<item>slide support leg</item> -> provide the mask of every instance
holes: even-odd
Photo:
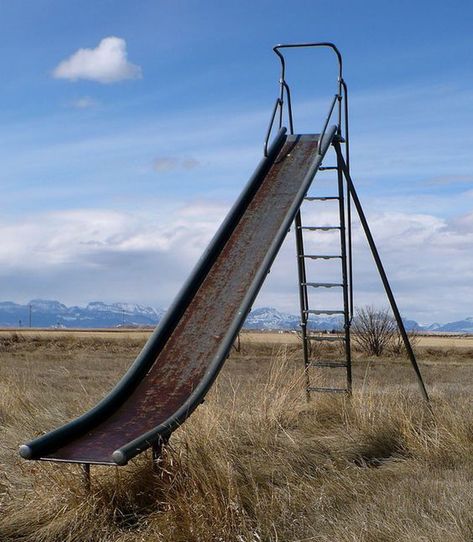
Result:
[[[411,363],[415,372],[421,393],[425,401],[429,403],[429,397],[413,350],[398,308],[386,274],[365,215],[342,154],[340,144],[334,141],[334,146],[346,180],[348,189],[358,214],[374,259],[385,290],[388,298],[395,318],[406,350]]]
[[[88,463],[85,463],[81,464],[82,475],[84,486],[85,489],[87,493],[90,493],[91,489],[91,481],[90,468],[90,464]]]
[[[156,473],[159,469],[159,465],[162,459],[162,453],[163,447],[169,442],[169,437],[164,437],[160,436],[152,445],[152,463],[153,469]]]

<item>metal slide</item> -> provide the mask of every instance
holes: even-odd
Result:
[[[100,403],[85,414],[63,426],[20,447],[22,458],[95,464],[123,465],[136,455],[170,435],[193,411],[202,401],[220,370],[302,202],[328,148],[336,136],[337,126],[323,131],[322,144],[318,135],[288,135],[281,129],[253,176],[233,207],[173,304],[148,341],[132,366],[118,384]]]

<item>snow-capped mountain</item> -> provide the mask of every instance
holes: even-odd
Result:
[[[439,331],[442,326],[443,325],[438,323],[435,323],[431,324],[419,324],[421,329],[425,331]]]
[[[269,307],[255,309],[250,312],[243,327],[247,329],[270,330],[300,330],[300,316],[280,312],[273,308]],[[311,318],[310,325],[311,329],[325,330],[340,329],[342,326],[342,321],[340,317],[328,317],[319,317]]]
[[[295,329],[299,326],[300,318],[290,314],[282,313],[273,308],[267,307],[252,310],[248,315],[245,322],[244,327],[248,329],[263,330],[290,330]]]
[[[157,310],[151,307],[125,303],[116,303],[108,304],[98,301],[89,303],[86,307],[73,306],[69,307],[55,300],[34,299],[25,305],[18,304],[11,302],[0,302],[0,327],[42,327],[89,328],[127,326],[152,326],[156,325],[164,313],[164,310]]]
[[[69,307],[55,300],[35,299],[24,305],[8,301],[0,302],[0,327],[30,327],[94,328],[133,327],[154,327],[161,319],[165,311],[148,306],[126,303],[106,303],[99,301],[90,302],[85,307],[73,306]],[[244,329],[263,330],[300,330],[300,317],[294,314],[284,313],[270,307],[253,309],[248,315],[244,325]],[[462,320],[443,324],[419,324],[415,321],[404,319],[406,329],[411,330],[456,333],[473,333],[473,317],[469,317]],[[310,328],[317,330],[326,330],[341,329],[343,320],[338,316],[319,316],[310,318]]]

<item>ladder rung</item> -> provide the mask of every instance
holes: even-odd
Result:
[[[300,283],[304,286],[307,286],[316,288],[321,287],[327,288],[338,287],[343,287],[343,284],[339,283],[326,283],[307,282],[303,283]]]
[[[329,315],[340,314],[344,315],[346,313],[342,310],[306,310],[303,312],[307,314],[324,315]]]
[[[313,231],[318,231],[316,230],[322,231],[339,230],[341,229],[340,226],[301,226],[301,230],[302,229]]]
[[[337,336],[307,336],[307,340],[318,341],[332,342],[341,341],[345,341],[345,336],[339,335]]]
[[[349,393],[349,390],[346,388],[341,388],[321,387],[308,387],[307,390],[309,392],[315,392],[336,393]]]
[[[302,255],[301,257],[305,258],[314,259],[323,259],[327,260],[332,259],[337,259],[337,258],[341,259],[343,257],[340,255]]]
[[[319,169],[320,171],[331,170],[336,170],[339,168],[336,166],[320,166]]]
[[[310,368],[311,367],[324,368],[347,368],[348,366],[346,362],[339,362],[327,360],[325,361],[320,360],[322,361],[313,361],[309,363]]]
[[[324,201],[339,200],[339,197],[337,196],[330,196],[316,197],[308,196],[304,198],[304,199],[308,201]]]

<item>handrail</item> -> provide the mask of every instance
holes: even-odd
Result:
[[[292,109],[292,105],[290,89],[288,85],[285,81],[280,82],[282,86],[286,91],[287,100],[288,108],[288,112],[289,128],[290,134],[294,134],[293,115]],[[281,116],[281,120],[279,128],[280,130],[282,127],[282,114]]]
[[[279,107],[279,123],[278,130],[281,130],[283,121],[284,95],[282,91],[282,96],[278,97],[275,103],[268,128],[264,144],[264,156],[267,157],[268,155],[268,149],[269,141],[278,109]],[[290,134],[294,134],[294,129],[293,125],[292,112],[291,98],[289,86],[285,82],[281,82],[282,87],[286,92],[288,103],[288,108],[289,130]]]
[[[272,130],[274,122],[278,108],[280,108],[282,113],[282,105],[283,105],[280,99],[281,98],[277,98],[273,110],[267,132],[264,144],[264,157],[268,157],[268,148],[269,140]],[[282,124],[282,121],[280,121],[280,124]]]
[[[330,42],[302,42],[304,43],[283,44],[279,44],[273,47],[273,51],[281,58],[283,63],[283,67],[285,67],[284,57],[279,53],[279,49],[288,48],[295,48],[318,47],[326,47],[332,49],[336,55],[339,67],[339,78],[342,79],[342,67],[343,65],[342,56],[339,50],[334,43]]]
[[[335,105],[341,98],[338,94],[336,94],[333,99],[330,106],[328,115],[327,116],[322,130],[319,137],[319,144],[318,146],[317,153],[321,155],[322,153],[322,142],[333,112]]]
[[[342,138],[342,124],[344,124],[344,136],[347,159],[347,164],[349,167],[349,145],[348,122],[348,91],[346,83],[343,78],[343,63],[342,56],[336,45],[330,42],[309,42],[305,43],[279,44],[273,47],[273,50],[280,60],[281,68],[281,72],[279,81],[280,87],[280,93],[273,110],[264,144],[264,155],[266,156],[267,150],[275,119],[279,108],[279,130],[282,126],[284,112],[285,94],[287,101],[289,128],[289,133],[294,134],[294,123],[290,88],[285,79],[286,73],[286,60],[281,50],[283,49],[324,47],[332,50],[336,56],[338,67],[337,89],[338,105],[338,111],[337,134]],[[321,137],[323,136],[325,132],[336,104],[332,102],[329,112]]]
[[[284,57],[280,50],[281,49],[306,48],[311,48],[322,47],[331,49],[335,54],[337,58],[338,68],[338,95],[342,96],[343,74],[343,64],[342,55],[336,45],[330,42],[306,42],[308,43],[279,44],[273,47],[273,50],[279,58],[281,63],[281,77],[280,81],[281,85],[285,84],[286,62]],[[338,134],[341,135],[342,109],[342,105],[340,100],[338,111]]]

